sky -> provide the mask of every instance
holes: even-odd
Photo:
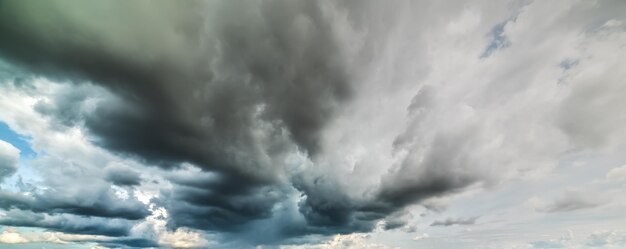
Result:
[[[387,1],[361,0],[158,1],[0,0],[0,249],[69,248],[73,249],[138,248],[360,249],[422,248],[453,249],[626,248],[626,3],[622,0]]]

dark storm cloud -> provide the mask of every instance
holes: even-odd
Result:
[[[416,228],[414,227],[406,226],[408,225],[408,221],[414,217],[408,212],[404,211],[402,212],[398,212],[394,214],[392,214],[385,218],[383,227],[385,230],[389,230],[401,228],[405,227],[405,230],[413,230]]]
[[[84,95],[59,96],[65,100],[38,106],[39,111],[57,118],[61,124],[72,125],[82,118],[87,129],[94,134],[98,144],[110,150],[168,168],[188,161],[207,171],[212,171],[227,179],[208,190],[177,189],[175,193],[180,203],[176,208],[188,206],[185,211],[173,212],[174,223],[192,225],[189,220],[226,217],[223,222],[211,220],[206,222],[219,227],[267,216],[275,199],[265,197],[266,186],[274,184],[282,166],[281,155],[294,144],[311,155],[320,152],[319,134],[335,111],[350,94],[349,78],[331,27],[317,2],[272,1],[264,2],[188,2],[174,4],[170,2],[136,2],[125,6],[87,3],[80,1],[52,1],[43,3],[32,1],[2,1],[0,11],[0,55],[16,64],[45,76],[77,83],[87,81],[105,87],[117,97],[100,103],[94,111],[83,116],[72,102],[83,100]],[[124,179],[110,172],[107,179],[117,184],[135,184],[134,179]],[[234,194],[216,193],[230,187],[237,189]],[[261,197],[263,205],[253,205]]]
[[[18,193],[13,193],[2,191],[0,193],[0,208],[5,209],[10,209],[14,208],[23,210],[27,210],[52,214],[60,214],[65,213],[86,216],[90,216],[112,218],[120,218],[132,220],[136,220],[144,218],[150,213],[145,206],[137,201],[127,200],[129,201],[121,201],[112,196],[105,193],[100,193],[100,196],[91,202],[83,201],[78,201],[74,198],[66,197],[56,194],[51,191],[41,194],[33,194],[29,196]]]
[[[430,226],[444,226],[463,225],[474,225],[478,217],[470,217],[464,218],[460,217],[458,218],[448,218],[444,220],[437,220],[433,222]]]
[[[346,195],[338,183],[339,179],[334,179],[330,176],[322,177],[302,176],[294,180],[294,185],[307,197],[302,203],[300,210],[311,225],[354,229],[354,231],[371,230],[377,221],[402,210],[412,204],[419,203],[429,198],[457,192],[482,179],[470,172],[464,169],[474,163],[471,159],[471,146],[475,129],[469,128],[436,136],[429,150],[424,155],[423,159],[417,151],[410,153],[400,165],[382,178],[380,187],[375,190],[371,197],[358,199],[352,198]],[[392,221],[389,227],[400,226],[402,222],[396,222]],[[403,139],[407,141],[413,139],[408,132]]]
[[[299,175],[293,179],[294,186],[301,192],[303,198],[299,203],[298,207],[300,212],[306,220],[306,225],[299,230],[287,231],[294,233],[300,231],[303,233],[315,233],[328,234],[360,232],[365,232],[373,229],[377,221],[403,207],[394,208],[382,207],[378,199],[374,198],[370,199],[356,199],[348,195],[340,186],[339,182],[331,176]]]
[[[343,49],[337,41],[330,18],[326,18],[322,2],[313,1],[215,2],[131,2],[124,5],[113,5],[109,2],[57,1],[0,1],[0,56],[14,64],[38,74],[77,86],[76,90],[57,95],[52,101],[37,103],[36,109],[65,126],[84,125],[98,145],[121,155],[130,156],[166,169],[177,169],[181,164],[188,163],[201,168],[202,172],[192,175],[172,175],[167,178],[174,185],[155,202],[167,208],[171,228],[183,226],[207,230],[240,231],[248,222],[271,218],[275,204],[284,201],[291,185],[303,194],[297,208],[306,222],[294,222],[284,226],[277,238],[313,233],[330,234],[372,230],[376,222],[424,199],[457,191],[476,181],[471,176],[454,172],[464,161],[466,143],[456,143],[455,139],[468,140],[465,133],[450,136],[440,135],[421,166],[410,157],[381,180],[381,187],[361,198],[355,198],[341,189],[341,180],[328,175],[307,173],[290,178],[285,173],[285,155],[298,149],[314,162],[323,151],[319,135],[341,107],[353,95]],[[139,219],[146,216],[145,207],[118,203],[106,195],[94,202],[83,206],[50,196],[23,200],[16,197],[1,203],[3,207],[53,213],[65,212],[79,215]],[[109,169],[105,171],[105,180],[117,185],[139,185],[141,178],[127,170]],[[91,84],[104,88],[114,96],[104,95],[92,111],[84,111],[82,102],[100,93],[82,87]],[[400,227],[405,223],[400,219],[389,219],[388,229]],[[417,139],[408,132],[397,140]],[[354,9],[357,4],[344,4]]]
[[[241,183],[243,179],[232,178],[225,176],[218,177],[198,177],[186,182],[181,179],[174,179],[175,187],[166,195],[164,204],[173,218],[169,226],[184,226],[207,230],[234,230],[251,220],[271,217],[272,206],[284,197],[280,190],[272,186],[247,186]]]
[[[140,174],[135,171],[128,168],[122,167],[108,167],[106,170],[106,174],[105,179],[113,184],[120,186],[130,186],[139,185],[141,181]]]
[[[134,223],[130,221],[122,219],[99,218],[93,217],[88,218],[74,215],[69,215],[65,214],[45,216],[44,214],[13,209],[8,211],[5,216],[0,217],[0,225],[23,227],[38,227],[54,231],[75,234],[105,235],[108,236],[126,236]]]
[[[123,106],[102,106],[87,121],[88,127],[101,138],[101,144],[114,150],[140,156],[152,162],[175,163],[188,160],[208,169],[245,171],[239,160],[227,159],[220,155],[234,148],[250,155],[240,155],[252,159],[256,156],[246,144],[255,144],[251,132],[255,115],[277,126],[286,128],[294,141],[312,154],[318,150],[317,134],[332,114],[333,110],[349,93],[348,80],[333,40],[329,24],[325,22],[319,8],[315,3],[301,2],[277,2],[241,4],[221,3],[208,6],[195,2],[174,5],[166,3],[148,6],[148,1],[131,6],[128,15],[117,16],[121,20],[130,21],[151,16],[132,16],[141,6],[163,12],[164,26],[161,30],[147,30],[144,36],[134,33],[128,34],[122,25],[142,28],[139,23],[106,22],[95,25],[72,23],[75,9],[80,7],[82,11],[97,11],[81,2],[55,1],[43,4],[27,1],[4,1],[3,6],[0,46],[0,51],[5,57],[37,72],[68,79],[89,80],[107,87],[124,99]],[[167,38],[171,35],[174,44],[156,44],[152,39]],[[133,39],[137,41],[119,44],[109,41],[115,38],[124,41]],[[162,51],[162,46],[169,46],[175,51]],[[62,118],[69,118],[64,113],[57,113]],[[168,52],[181,52],[173,55]]]
[[[307,187],[299,184],[298,188],[307,197],[300,204],[300,211],[305,217],[309,226],[308,231],[314,231],[316,227],[322,227],[335,233],[363,232],[372,230],[378,221],[397,212],[401,211],[409,205],[420,202],[428,198],[439,196],[459,191],[474,181],[460,179],[448,174],[438,176],[434,173],[431,178],[422,179],[411,184],[399,182],[395,185],[387,185],[380,188],[374,197],[367,199],[354,199],[343,194],[341,189],[321,185],[319,182]],[[393,229],[401,227],[407,224],[405,220],[392,218],[386,222],[386,229]],[[402,180],[399,176],[396,181]],[[320,189],[328,189],[326,192]]]
[[[316,226],[340,227],[350,225],[353,220],[353,213],[358,208],[354,202],[347,196],[341,190],[336,182],[323,176],[312,178],[308,178],[303,176],[294,179],[294,186],[303,193],[306,198],[300,204],[300,211],[311,225]]]

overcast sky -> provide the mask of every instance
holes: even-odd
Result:
[[[288,0],[244,1],[162,1],[0,0],[0,248],[208,248],[297,249],[426,248],[451,249],[626,248],[626,56],[626,0],[486,1],[294,1]]]

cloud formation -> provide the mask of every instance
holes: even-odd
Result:
[[[408,233],[410,243],[437,243],[439,235],[427,229],[456,231],[455,225],[491,226],[505,204],[517,206],[542,188],[555,199],[546,203],[537,197],[528,202],[542,215],[558,215],[572,210],[590,212],[597,208],[619,209],[591,192],[567,190],[569,184],[583,182],[608,196],[621,193],[616,185],[624,168],[606,169],[607,161],[618,162],[620,157],[597,161],[598,170],[569,167],[580,161],[620,154],[626,141],[624,83],[625,4],[618,1],[557,3],[534,1],[472,2],[464,4],[422,1],[379,2],[285,1],[238,2],[228,1],[137,1],[120,5],[112,2],[8,0],[0,4],[0,121],[28,138],[36,157],[20,161],[20,151],[8,142],[0,141],[0,225],[39,228],[66,234],[108,237],[85,241],[99,247],[240,248],[283,246],[322,248],[388,248],[367,233]],[[519,189],[513,195],[485,201],[483,196],[509,188]],[[453,215],[443,214],[459,200],[472,208],[452,208]],[[584,176],[612,180],[603,182],[583,181]],[[23,241],[14,232],[7,232],[7,240]]]
[[[131,11],[113,22],[99,23],[82,15],[88,12],[98,13],[99,7],[88,4],[58,1],[43,5],[27,2],[4,2],[1,46],[5,57],[35,72],[62,80],[94,82],[114,93],[118,97],[102,103],[84,117],[85,127],[97,137],[96,143],[115,152],[133,156],[165,168],[174,168],[181,163],[188,162],[217,175],[210,185],[216,186],[207,193],[191,193],[181,187],[179,200],[193,205],[180,213],[209,217],[215,212],[225,214],[232,213],[235,217],[224,222],[210,221],[205,227],[223,227],[266,216],[275,199],[254,194],[269,186],[284,181],[282,161],[286,152],[297,150],[313,155],[319,152],[318,134],[339,104],[351,94],[339,47],[334,40],[332,28],[317,3],[302,3],[275,2],[246,4],[191,2],[180,4],[139,2],[125,7],[110,4],[112,14],[117,7]],[[68,103],[80,103],[86,93],[78,92],[59,96],[53,106],[41,107],[40,111],[51,115],[62,124],[71,124],[79,115],[79,105]],[[240,203],[234,195],[259,197],[266,205]],[[88,40],[74,39],[61,32],[50,33],[46,30],[68,30]],[[109,175],[112,182],[132,184],[137,181]],[[177,222],[188,225],[185,217],[174,216]],[[193,199],[212,200],[200,205]],[[141,34],[131,31],[136,29],[146,31]],[[149,7],[151,12],[139,11]],[[149,27],[144,24],[154,21]]]

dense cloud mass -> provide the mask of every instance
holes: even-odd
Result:
[[[257,188],[280,181],[281,155],[287,151],[292,141],[305,153],[314,154],[319,150],[317,134],[333,113],[333,109],[349,95],[348,79],[330,28],[316,3],[291,3],[283,2],[238,4],[189,2],[184,4],[153,5],[147,2],[138,2],[119,20],[101,23],[91,19],[81,19],[82,12],[96,11],[99,6],[77,2],[23,3],[5,2],[3,8],[3,24],[2,53],[34,71],[71,81],[92,81],[109,89],[120,98],[99,105],[85,117],[85,127],[98,137],[97,143],[113,151],[136,156],[164,167],[174,167],[181,162],[189,162],[218,175],[213,180],[201,184],[216,185],[210,192],[177,191],[182,201],[198,204],[193,198],[212,200],[197,214],[210,218],[212,212],[231,212],[235,216],[224,223],[205,226],[223,226],[268,212],[272,205],[259,205],[254,202],[232,203],[258,192]],[[76,105],[67,101],[80,102],[80,92],[58,100],[54,108],[41,108],[66,124],[76,116]],[[109,171],[109,181],[129,184],[136,183],[131,179],[120,179],[121,175]],[[47,32],[56,29],[70,29],[73,34],[87,39],[75,39],[62,32]],[[129,6],[105,4],[114,13]],[[142,13],[144,8],[152,9],[155,13]],[[36,18],[44,9],[52,11]],[[260,201],[273,201],[259,195]],[[133,30],[144,30],[142,35]]]
[[[618,217],[621,203],[608,201],[623,192],[618,166],[625,165],[619,155],[626,146],[625,76],[626,4],[618,0],[601,2],[473,1],[469,3],[417,1],[382,2],[372,1],[135,1],[131,2],[60,0],[0,0],[0,110],[0,122],[7,124],[7,131],[0,130],[0,225],[64,234],[62,239],[22,234],[22,230],[2,230],[20,243],[74,243],[102,248],[253,248],[257,246],[288,248],[387,248],[374,233],[419,233],[394,244],[404,248],[446,237],[444,230],[467,226],[486,233],[503,230],[495,227],[524,205],[530,218],[604,209]],[[472,247],[458,244],[422,244],[438,248]],[[468,229],[457,238],[483,238]],[[578,182],[590,182],[586,192],[571,187]],[[488,235],[503,239],[508,234]],[[514,234],[517,225],[505,231]]]

